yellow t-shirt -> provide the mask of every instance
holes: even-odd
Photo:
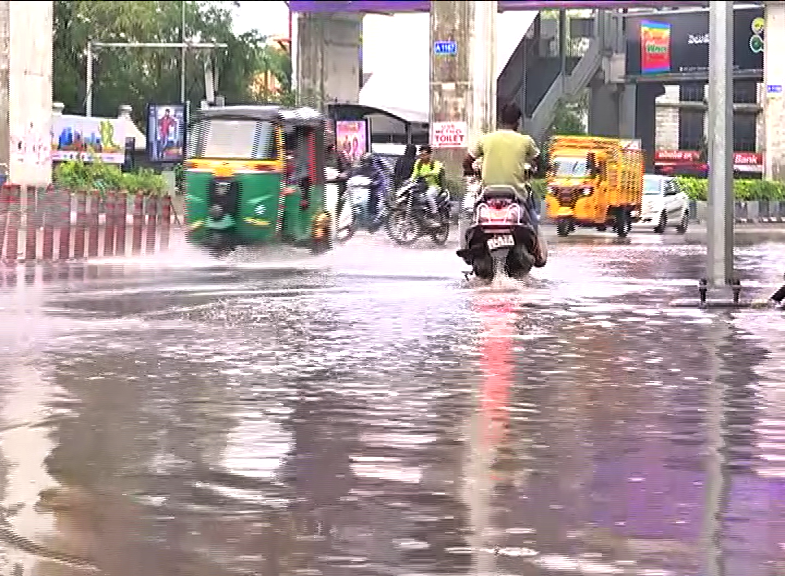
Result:
[[[487,186],[498,185],[510,185],[515,186],[521,191],[525,190],[525,164],[530,163],[539,155],[540,151],[533,139],[529,136],[511,130],[501,129],[483,136],[470,148],[469,153],[475,158],[482,158],[482,183]]]

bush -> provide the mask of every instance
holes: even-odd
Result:
[[[785,201],[785,183],[766,180],[750,179],[733,179],[734,196],[736,200],[745,201],[755,201],[764,200]],[[690,199],[701,201],[706,201],[708,196],[708,180],[703,178],[683,177],[677,177],[682,190],[687,194]]]
[[[742,201],[757,201],[762,200],[785,201],[785,183],[765,180],[749,179],[735,179],[733,182],[735,199]],[[684,177],[677,177],[682,190],[691,200],[706,201],[708,194],[708,180],[704,178]],[[536,194],[541,198],[545,196],[547,185],[545,180],[533,180],[533,188]]]
[[[99,161],[93,162],[84,162],[79,159],[58,164],[54,171],[54,183],[74,191],[82,192],[99,191],[102,195],[111,190],[123,190],[133,193],[140,193],[152,195],[164,195],[167,189],[166,182],[163,177],[151,170],[143,168],[131,173],[123,173],[118,166],[104,163]]]

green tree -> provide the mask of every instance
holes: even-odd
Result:
[[[260,80],[254,84],[254,88],[252,92],[253,97],[260,102],[281,104],[287,106],[294,106],[296,98],[292,90],[292,69],[291,56],[287,47],[269,43],[260,50],[258,57],[257,67]],[[268,76],[274,78],[277,83],[277,90],[271,90],[269,83],[265,80]]]
[[[548,135],[579,135],[586,134],[587,129],[585,121],[588,108],[588,90],[583,90],[579,97],[573,100],[562,99],[557,106],[554,119],[548,131]]]
[[[255,32],[237,35],[232,32],[232,2],[114,1],[56,1],[54,5],[54,99],[64,103],[66,112],[79,114],[85,112],[86,78],[86,47],[89,40],[105,42],[179,42],[182,11],[184,7],[186,19],[185,38],[200,42],[224,42],[229,48],[213,50],[188,50],[186,57],[186,97],[195,105],[204,97],[204,58],[213,58],[220,93],[230,102],[249,102],[251,81],[258,70],[265,39]],[[95,51],[93,70],[93,114],[114,117],[120,104],[133,105],[135,120],[142,120],[147,102],[177,102],[180,97],[180,50],[175,48],[100,48]]]

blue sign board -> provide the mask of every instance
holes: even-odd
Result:
[[[457,43],[454,41],[435,41],[433,48],[434,54],[439,55],[453,55],[457,54]]]
[[[769,84],[771,85],[767,85],[767,93],[770,94],[782,94],[783,90],[783,86],[781,85],[773,85]]]

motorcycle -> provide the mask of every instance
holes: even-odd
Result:
[[[529,217],[529,213],[521,203],[513,186],[488,186],[481,190],[474,206],[471,223],[465,233],[463,246],[457,253],[472,269],[473,274],[485,280],[492,280],[497,274],[505,274],[512,278],[521,279],[528,274],[534,266],[541,267],[547,263],[547,246],[543,237],[538,235]],[[535,256],[537,249],[541,251],[542,259],[539,263]]]
[[[389,206],[389,212],[386,222],[388,236],[398,245],[407,246],[414,244],[420,237],[427,234],[436,245],[442,245],[446,243],[449,236],[450,226],[450,212],[451,204],[449,191],[445,189],[440,190],[435,197],[437,213],[432,215],[425,195],[429,193],[427,185],[424,180],[407,182],[397,190]]]

